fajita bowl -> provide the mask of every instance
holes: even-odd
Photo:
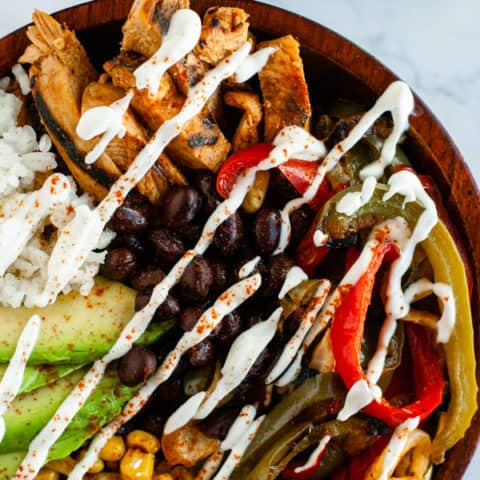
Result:
[[[250,0],[191,0],[192,7],[201,14],[209,7],[218,4],[240,7],[249,11],[252,30],[261,37],[267,38],[292,33],[300,42],[313,104],[327,98],[344,97],[369,105],[380,95],[391,82],[397,79],[396,75],[371,56],[345,38],[314,22],[283,10]],[[477,354],[480,342],[480,312],[479,308],[480,288],[480,228],[476,219],[480,218],[480,193],[471,173],[460,152],[441,124],[419,98],[415,97],[416,106],[415,113],[410,119],[410,127],[404,147],[414,162],[417,170],[432,175],[441,189],[444,203],[460,232],[471,261],[475,279],[472,307]],[[77,31],[93,62],[98,66],[115,54],[120,38],[120,28],[129,11],[132,0],[98,0],[58,12],[55,17]],[[465,437],[448,453],[446,462],[438,468],[434,477],[437,480],[453,480],[461,478],[476,448],[480,434],[480,415],[478,411]],[[26,29],[22,28],[0,40],[0,76],[7,74],[27,45]],[[477,378],[480,383],[480,369],[477,367]]]

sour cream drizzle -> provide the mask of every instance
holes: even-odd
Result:
[[[123,97],[108,106],[100,106],[92,108],[86,111],[81,117],[76,130],[79,137],[86,140],[90,140],[99,135],[103,135],[91,151],[85,156],[85,163],[91,164],[98,160],[105,151],[109,144],[115,137],[121,138],[125,137],[126,129],[123,122],[124,116],[128,109],[134,93],[130,91]]]
[[[300,285],[303,281],[308,280],[308,275],[301,268],[297,266],[293,266],[287,273],[284,283],[278,295],[278,299],[282,300],[290,290]]]
[[[364,181],[362,185],[361,191],[348,193],[344,195],[336,205],[336,210],[338,213],[342,213],[348,216],[352,215],[363,206],[367,204],[373,196],[377,182],[376,178],[372,176],[368,176]]]
[[[266,47],[248,56],[242,64],[237,70],[235,74],[234,79],[237,83],[241,83],[245,82],[258,72],[261,71],[266,64],[270,57],[277,49],[273,47]]]
[[[409,437],[413,431],[417,428],[420,422],[420,417],[414,417],[408,419],[397,427],[394,432],[385,450],[385,455],[383,461],[383,471],[378,480],[388,480],[393,473],[409,440]]]
[[[331,284],[328,280],[321,280],[307,310],[303,316],[297,330],[287,343],[284,348],[279,358],[271,371],[265,380],[265,383],[269,384],[275,381],[288,367],[294,359],[298,351],[301,347],[306,335],[312,326],[330,290]]]
[[[321,440],[318,445],[308,458],[307,462],[303,465],[295,468],[294,471],[297,474],[301,473],[305,471],[309,470],[313,467],[318,464],[318,460],[323,454],[329,443],[332,437],[326,434]]]
[[[246,278],[248,276],[254,271],[261,259],[260,256],[256,256],[256,257],[246,263],[240,268],[239,273],[238,275],[240,279]]]
[[[200,38],[202,26],[200,18],[196,12],[190,9],[179,9],[172,15],[168,31],[162,38],[162,44],[158,51],[148,60],[134,71],[134,75],[136,79],[136,85],[139,90],[148,88],[150,94],[155,95],[159,89],[162,77],[167,70],[195,48]]]
[[[0,443],[5,435],[5,426],[4,415],[17,395],[23,381],[26,365],[37,341],[39,336],[41,324],[41,318],[37,315],[33,315],[28,321],[21,334],[15,351],[3,376],[0,382]]]
[[[44,183],[40,190],[24,194],[19,194],[4,207],[5,216],[0,219],[0,259],[0,275],[4,275],[9,266],[16,260],[43,220],[52,213],[56,207],[65,203],[69,198],[72,189],[69,180],[62,174],[51,174]]]

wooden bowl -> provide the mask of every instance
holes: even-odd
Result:
[[[313,104],[329,98],[345,97],[370,106],[389,84],[398,78],[377,60],[343,37],[316,23],[295,14],[250,0],[191,0],[193,8],[202,14],[208,7],[222,4],[244,8],[250,15],[252,30],[261,37],[275,37],[291,33],[300,41]],[[446,207],[461,233],[471,260],[476,281],[472,304],[477,352],[477,358],[480,336],[479,319],[480,275],[480,194],[468,167],[454,143],[440,123],[420,99],[415,96],[416,104],[415,115],[410,118],[411,127],[405,147],[415,164],[416,169],[433,175],[441,189]],[[99,0],[64,10],[54,16],[76,30],[96,66],[100,69],[103,61],[116,55],[121,35],[120,28],[129,11],[132,0]],[[463,440],[450,451],[445,463],[436,471],[435,480],[453,480],[461,478],[475,450],[480,434],[480,415],[478,411],[470,428]],[[0,40],[0,75],[7,74],[28,43],[24,27]],[[477,378],[480,384],[480,369],[477,368]]]

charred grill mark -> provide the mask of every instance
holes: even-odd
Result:
[[[34,101],[40,116],[53,137],[55,137],[62,146],[71,161],[93,178],[100,184],[108,188],[113,184],[114,180],[104,171],[93,164],[91,165],[87,165],[84,160],[84,156],[77,149],[73,141],[57,122],[51,113],[47,105],[40,94],[34,90]],[[35,77],[32,80],[32,86],[35,87]]]
[[[218,140],[218,136],[214,135],[209,137],[198,134],[192,136],[188,138],[188,143],[191,148],[197,148],[209,145],[210,146],[216,144]]]

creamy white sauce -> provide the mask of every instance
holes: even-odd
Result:
[[[388,480],[393,473],[406,447],[411,433],[419,426],[420,420],[420,416],[408,419],[397,427],[396,428],[385,450],[385,453],[383,461],[383,471],[378,480]]]
[[[85,163],[90,164],[94,163],[103,154],[110,143],[115,137],[124,138],[126,131],[124,124],[124,116],[128,109],[134,93],[130,91],[123,97],[108,106],[100,106],[94,107],[84,112],[80,119],[76,129],[77,135],[84,140],[90,140],[99,135],[103,135],[102,136],[91,151],[85,157]]]
[[[379,401],[382,396],[382,390],[376,385],[370,385],[364,378],[352,385],[347,394],[344,405],[338,414],[337,419],[341,421],[345,421],[362,410],[365,407],[375,400]]]
[[[357,192],[351,192],[344,195],[336,205],[336,212],[350,216],[352,215],[369,202],[375,192],[375,188],[377,183],[377,178],[370,176],[366,177],[362,185],[361,191]]]
[[[415,282],[408,287],[404,293],[405,304],[409,307],[418,295],[425,293],[431,292],[436,295],[441,302],[443,306],[442,314],[437,324],[437,343],[447,343],[455,326],[456,314],[456,308],[452,289],[449,285],[442,283],[433,283],[424,278]]]
[[[193,419],[195,413],[205,398],[206,392],[201,391],[196,394],[192,396],[171,415],[168,419],[165,425],[163,433],[167,435],[177,430],[187,424],[191,420]]]
[[[204,419],[213,411],[220,401],[240,385],[245,378],[259,356],[273,338],[277,330],[278,323],[281,317],[282,309],[280,306],[271,315],[268,319],[253,326],[239,335],[234,342],[231,347],[221,371],[222,376],[211,393],[200,407],[194,417],[197,419]]]
[[[220,448],[225,451],[230,450],[239,442],[241,438],[247,431],[249,427],[252,423],[256,415],[257,410],[255,406],[251,405],[245,405],[242,409],[238,416],[230,428],[225,438],[221,444]]]
[[[136,79],[136,86],[139,90],[148,88],[150,94],[155,95],[160,87],[161,79],[167,70],[194,49],[200,38],[202,26],[200,17],[195,11],[188,9],[179,9],[172,15],[167,33],[163,36],[161,47],[153,56],[134,71],[134,75]]]
[[[313,241],[314,245],[318,247],[321,247],[327,244],[329,238],[328,235],[319,229],[318,229],[314,232]]]
[[[273,47],[268,47],[261,49],[250,55],[244,60],[237,70],[235,74],[234,79],[237,83],[242,83],[247,81],[264,68],[270,57],[277,49]]]
[[[261,425],[265,417],[265,414],[253,422],[248,429],[237,441],[231,450],[231,452],[227,459],[223,464],[221,468],[215,476],[213,480],[227,480],[235,468],[239,463],[245,451],[250,443],[253,439]]]
[[[41,318],[37,315],[33,315],[28,321],[23,330],[20,336],[16,349],[0,382],[0,443],[5,435],[5,426],[4,415],[17,395],[23,381],[26,365],[38,339],[41,325]]]
[[[370,383],[377,383],[383,370],[389,344],[397,327],[397,320],[408,312],[409,306],[405,299],[401,284],[402,278],[410,266],[416,246],[421,242],[426,239],[438,220],[438,216],[435,204],[425,191],[416,175],[408,171],[400,171],[390,177],[388,182],[389,190],[384,196],[384,202],[397,194],[405,196],[404,205],[409,202],[416,201],[423,206],[424,210],[418,219],[411,236],[402,240],[399,257],[391,264],[386,295],[387,299],[385,307],[387,316],[381,330],[376,351],[369,363],[367,373]]]
[[[30,85],[30,81],[28,76],[23,66],[19,64],[15,64],[11,70],[20,87],[21,93],[25,96],[29,94],[31,90]]]
[[[69,199],[71,192],[71,184],[64,175],[56,173],[47,178],[40,190],[29,193],[16,195],[4,208],[4,215],[0,220],[0,263],[0,275],[4,275],[8,267],[17,259],[44,219],[54,212],[56,207],[64,203]]]
[[[295,468],[294,472],[298,474],[309,470],[315,466],[319,463],[319,459],[323,454],[329,443],[332,437],[326,434],[321,440],[318,445],[308,458],[307,462],[303,465]]]
[[[312,326],[330,290],[331,284],[328,280],[321,280],[305,314],[303,315],[299,326],[294,334],[289,340],[285,346],[279,358],[265,380],[265,383],[269,384],[275,381],[289,366],[296,356],[308,332]]]
[[[201,469],[196,476],[194,480],[210,480],[214,476],[221,464],[224,458],[225,454],[223,450],[219,449],[209,457],[203,465]]]
[[[240,268],[238,276],[241,279],[245,278],[250,275],[254,271],[261,259],[261,256],[257,256],[251,260],[247,262]]]
[[[283,299],[289,291],[301,284],[303,281],[308,280],[308,276],[299,266],[294,266],[288,271],[281,289],[278,295],[279,300]]]

